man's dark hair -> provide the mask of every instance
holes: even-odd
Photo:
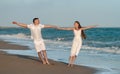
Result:
[[[38,18],[34,18],[33,21],[34,24],[35,20],[40,19]]]

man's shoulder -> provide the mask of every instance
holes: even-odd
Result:
[[[34,26],[34,24],[27,24],[30,26]]]
[[[43,24],[38,24],[41,25],[45,25]]]
[[[44,28],[45,25],[41,24],[38,25],[42,28]]]
[[[30,25],[35,25],[33,24],[27,24]]]
[[[28,24],[27,27],[30,28],[34,26],[33,24]]]

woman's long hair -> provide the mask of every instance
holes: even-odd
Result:
[[[86,36],[83,30],[82,31],[81,33],[82,39],[86,39]],[[79,29],[83,27],[81,26],[79,21],[75,21],[75,24],[76,22],[79,26],[78,27]]]

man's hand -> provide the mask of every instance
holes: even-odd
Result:
[[[27,28],[27,24],[19,23],[18,23],[15,21],[13,21],[12,24],[15,24],[21,27],[26,28]]]
[[[15,21],[11,22],[14,24],[17,24],[17,22]]]

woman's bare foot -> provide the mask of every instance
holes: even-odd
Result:
[[[42,64],[46,64],[45,60],[44,62],[43,60]]]
[[[43,62],[44,66],[46,63],[47,62]]]
[[[47,60],[46,64],[50,65],[50,64]]]

